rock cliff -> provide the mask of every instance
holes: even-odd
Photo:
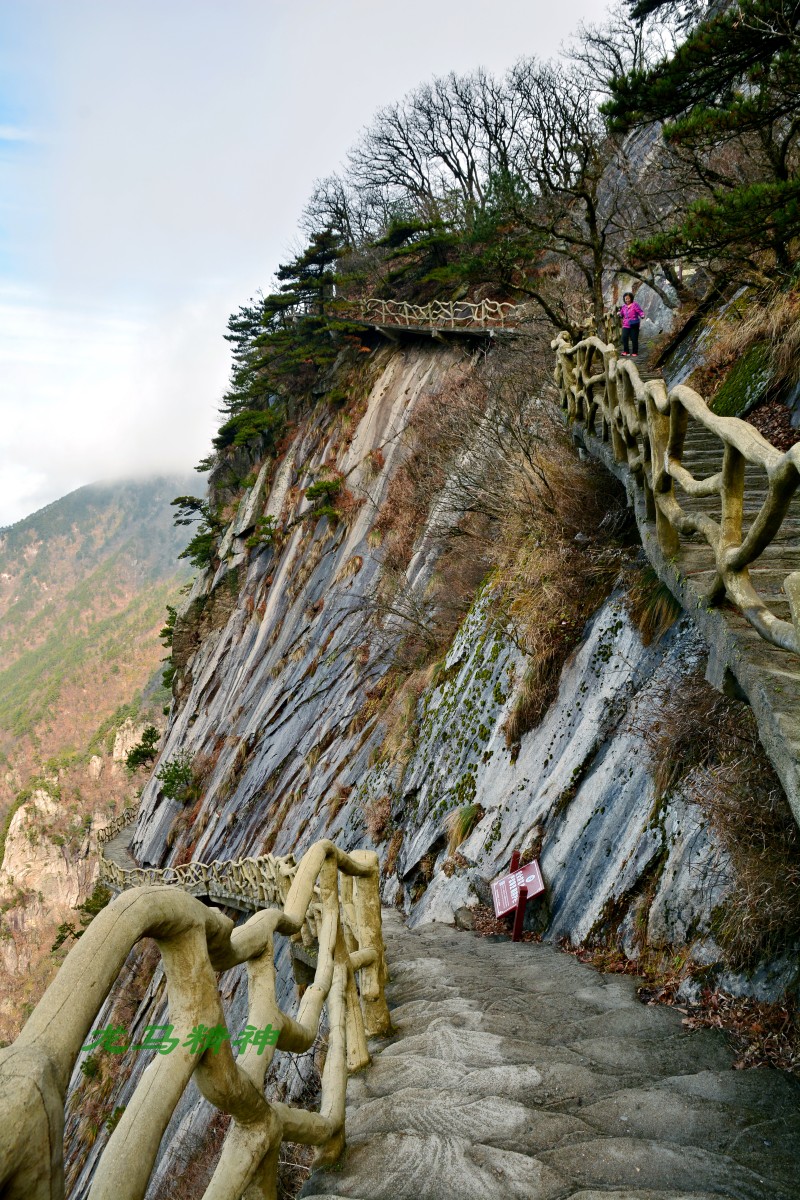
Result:
[[[644,638],[630,612],[625,571],[606,599],[583,614],[583,627],[540,722],[514,740],[507,736],[526,657],[499,615],[497,582],[484,577],[443,654],[398,678],[398,651],[432,594],[446,590],[453,561],[442,527],[458,528],[462,481],[487,454],[487,433],[478,426],[473,446],[451,456],[405,562],[402,588],[386,598],[386,512],[399,498],[393,483],[409,453],[414,420],[430,399],[497,382],[483,354],[423,342],[376,349],[344,408],[319,407],[300,423],[276,460],[237,448],[221,455],[212,477],[212,496],[227,518],[216,564],[198,576],[173,632],[174,700],[160,762],[191,759],[196,795],[186,806],[165,796],[155,775],[145,788],[132,848],[140,862],[154,865],[301,850],[322,836],[346,848],[376,847],[383,862],[385,900],[401,909],[410,923],[468,921],[515,848],[539,855],[549,891],[531,908],[530,921],[547,940],[580,943],[611,932],[622,952],[635,959],[648,947],[677,947],[688,966],[682,986],[689,997],[700,975],[731,991],[774,997],[797,982],[797,962],[774,952],[738,970],[718,941],[719,916],[734,883],[730,854],[695,798],[690,771],[665,788],[653,761],[653,734],[666,720],[671,696],[704,669],[707,650],[687,615],[660,637]],[[211,1108],[190,1091],[181,1103],[163,1143],[161,1166],[148,1193],[150,1200],[170,1197],[170,1176],[207,1138]],[[67,1147],[75,1198],[83,1196],[104,1134],[89,1148],[80,1130],[81,1079],[77,1072]],[[160,973],[142,980],[128,1014],[135,1025],[158,1018]],[[468,807],[473,815],[464,840],[454,845],[446,819]],[[234,1025],[242,1004],[241,972],[232,972],[227,991]],[[137,1066],[106,1103],[123,1104],[140,1073]],[[324,512],[313,484],[333,480]],[[293,1094],[286,1065],[273,1082]],[[293,984],[284,961],[281,988],[288,998]]]

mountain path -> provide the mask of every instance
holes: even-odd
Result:
[[[135,822],[125,826],[111,839],[105,844],[102,850],[102,856],[111,862],[126,870],[138,867],[138,863],[131,853],[130,848],[135,831]]]
[[[793,1200],[800,1197],[800,1085],[772,1069],[732,1070],[733,1055],[721,1033],[686,1030],[676,1010],[639,1003],[631,977],[602,974],[550,946],[488,939],[436,924],[409,931],[394,911],[384,910],[384,933],[391,976],[387,991],[396,1037],[372,1043],[373,1064],[349,1081],[345,1155],[336,1168],[314,1172],[299,1195],[317,1200],[598,1200],[609,1196],[621,1200]]]

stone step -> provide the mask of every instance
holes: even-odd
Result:
[[[786,1200],[800,1196],[800,1110],[797,1087],[775,1071],[735,1072],[723,1037],[709,1031],[686,1033],[679,1012],[639,1004],[632,978],[601,975],[549,946],[490,941],[434,924],[408,931],[387,911],[385,934],[391,978],[387,991],[396,1035],[372,1046],[373,1064],[348,1082],[347,1149],[337,1169],[313,1173],[300,1194],[318,1200],[352,1197],[371,1200],[489,1200],[518,1197],[570,1200],[705,1200],[722,1196],[746,1200]]]

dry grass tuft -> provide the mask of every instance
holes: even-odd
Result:
[[[447,847],[449,855],[454,855],[455,851],[470,835],[484,815],[485,809],[478,803],[470,803],[449,813],[444,822],[448,837]]]
[[[383,795],[367,805],[364,811],[366,829],[374,844],[379,844],[388,838],[390,829],[392,804],[390,795]]]
[[[369,478],[375,478],[383,469],[385,465],[385,457],[383,451],[380,447],[376,447],[368,453],[364,461],[364,465],[365,475]]]
[[[349,786],[338,785],[329,795],[327,799],[327,806],[328,814],[326,823],[326,827],[330,825],[344,806],[352,792],[353,788]]]
[[[341,582],[356,575],[361,569],[363,565],[363,558],[359,555],[353,555],[342,566],[336,574],[333,581],[335,583]]]
[[[291,650],[288,656],[288,661],[293,664],[301,662],[308,652],[309,646],[308,641],[301,641]]]
[[[397,829],[392,836],[388,846],[386,858],[383,867],[383,872],[384,878],[389,878],[394,875],[397,867],[397,863],[405,832],[401,829]]]
[[[277,1178],[277,1200],[295,1200],[300,1190],[308,1179],[312,1166],[315,1147],[287,1142],[282,1142],[280,1149]]]
[[[230,1115],[220,1112],[215,1112],[202,1135],[198,1136],[192,1151],[184,1160],[183,1169],[163,1182],[154,1195],[153,1200],[181,1200],[188,1195],[202,1195],[208,1185],[222,1150],[223,1145],[231,1120]]]
[[[414,671],[397,686],[397,671],[387,681],[388,685],[382,700],[387,704],[382,717],[385,729],[381,752],[381,760],[407,762],[414,751],[417,735],[417,708],[421,696],[431,682],[436,665],[432,664],[425,668]]]
[[[658,642],[673,625],[682,612],[682,607],[651,566],[646,566],[638,572],[637,577],[627,593],[626,602],[632,620],[639,630],[645,646]]]
[[[318,745],[313,745],[304,758],[305,765],[309,771],[313,771],[313,770],[319,761],[322,751]]]
[[[680,782],[682,794],[701,807],[731,859],[735,880],[734,889],[714,915],[714,933],[735,966],[745,968],[770,955],[790,950],[800,939],[800,833],[777,777],[760,743],[754,717],[748,705],[719,694],[699,674],[683,680],[664,695],[659,722],[645,736],[653,762],[658,801]]]

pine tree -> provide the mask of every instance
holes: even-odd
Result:
[[[674,55],[651,70],[634,72],[612,83],[612,99],[603,107],[613,132],[619,133],[648,122],[663,121],[665,138],[695,170],[695,193],[669,229],[632,248],[641,258],[684,257],[709,264],[720,274],[760,277],[791,272],[800,237],[800,104],[800,2],[796,0],[743,0],[698,23]]]
[[[278,291],[252,300],[230,317],[226,337],[232,348],[233,365],[230,383],[222,404],[222,413],[228,417],[213,442],[218,449],[267,435],[274,442],[278,434],[287,399],[305,394],[336,356],[337,347],[329,334],[343,328],[334,311],[336,273],[333,268],[342,252],[341,238],[329,228],[314,234],[306,248],[290,262],[280,265],[276,274],[281,285]]]

